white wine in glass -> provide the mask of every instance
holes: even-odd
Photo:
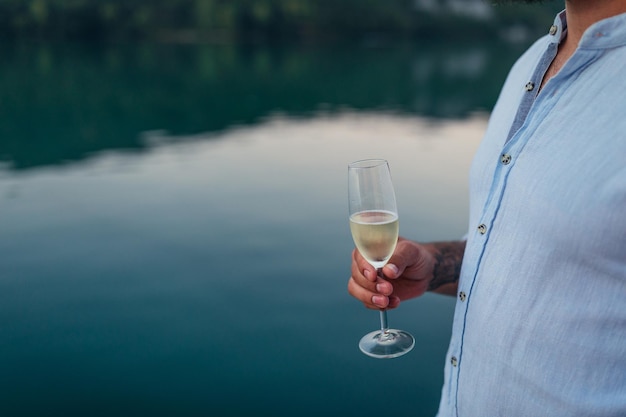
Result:
[[[383,159],[368,159],[351,163],[348,167],[349,187],[349,219],[352,236],[357,249],[368,262],[377,269],[378,273],[382,278],[382,268],[388,261],[395,249],[398,240],[399,228],[395,194],[387,161]],[[380,314],[381,329],[367,334],[360,340],[359,347],[364,354],[377,358],[392,358],[400,356],[410,351],[414,345],[414,338],[408,332],[388,328],[386,309],[381,309]]]

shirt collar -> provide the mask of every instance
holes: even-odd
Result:
[[[550,43],[560,43],[564,39],[567,32],[567,27],[566,12],[567,11],[563,10],[555,17],[554,22],[549,31],[550,39]]]
[[[583,35],[579,44],[579,48],[584,49],[604,49],[613,48],[626,45],[626,13],[624,13],[601,20],[590,26]],[[554,23],[550,30],[550,43],[560,43],[564,38],[567,33],[567,23],[565,9],[555,17]]]

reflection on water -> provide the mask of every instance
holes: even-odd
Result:
[[[0,172],[0,209],[3,219],[0,237],[0,369],[0,415],[40,416],[131,415],[319,416],[325,414],[376,416],[383,414],[433,416],[438,402],[453,299],[429,295],[390,313],[391,322],[417,336],[415,351],[403,358],[380,362],[360,354],[356,344],[361,335],[377,324],[377,316],[346,295],[351,240],[347,223],[347,162],[373,156],[388,158],[396,186],[403,235],[425,240],[456,238],[465,232],[467,187],[465,181],[470,159],[485,128],[485,117],[436,121],[408,114],[345,111],[302,118],[275,116],[257,124],[237,126],[206,133],[178,134],[150,130],[139,136],[147,151],[141,153],[101,150],[83,161]]]
[[[16,170],[77,160],[107,149],[143,151],[147,146],[138,132],[160,130],[179,135],[218,132],[236,125],[255,124],[277,114],[302,117],[348,109],[385,111],[441,119],[464,118],[478,111],[490,111],[507,70],[523,45],[482,44],[464,45],[430,42],[432,43],[368,48],[357,45],[279,48],[260,47],[155,45],[109,45],[75,44],[6,46],[0,53],[3,64],[0,68],[0,111],[4,118],[0,126],[0,160]]]

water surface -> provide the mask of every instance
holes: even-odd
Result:
[[[0,414],[4,416],[101,415],[202,416],[433,415],[437,408],[454,299],[433,295],[409,302],[389,314],[390,323],[416,335],[416,350],[403,358],[380,361],[361,355],[357,340],[378,325],[377,315],[349,297],[346,290],[352,246],[347,219],[347,163],[367,157],[388,158],[395,181],[402,235],[424,241],[460,238],[465,232],[467,212],[467,170],[486,124],[487,111],[494,99],[489,86],[479,95],[477,81],[487,80],[494,85],[505,76],[490,65],[495,59],[488,50],[454,52],[401,50],[362,50],[349,57],[327,51],[272,52],[182,47],[88,50],[81,47],[22,47],[6,52],[9,62],[0,70],[6,94],[0,105],[6,118],[1,128],[0,214]]]

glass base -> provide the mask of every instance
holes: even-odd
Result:
[[[360,350],[367,355],[376,358],[393,358],[401,356],[411,351],[415,343],[413,336],[405,331],[393,329],[389,329],[384,333],[380,330],[374,331],[366,335],[360,340],[359,345]]]

